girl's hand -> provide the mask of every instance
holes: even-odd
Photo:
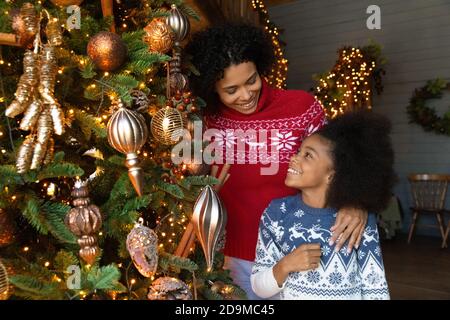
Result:
[[[274,276],[280,288],[286,279],[290,272],[297,272],[311,270],[317,268],[320,262],[321,251],[319,243],[313,243],[311,244],[304,244],[300,246],[283,258],[274,266],[273,270]]]

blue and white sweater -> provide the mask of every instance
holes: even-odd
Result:
[[[367,225],[359,247],[348,254],[346,245],[338,252],[334,252],[334,246],[329,246],[328,242],[331,237],[330,229],[335,221],[337,211],[329,208],[320,209],[307,206],[302,200],[300,194],[279,199],[273,200],[266,209],[261,217],[255,261],[251,277],[252,287],[256,294],[266,299],[280,292],[280,299],[389,299],[389,293],[384,270],[375,215],[369,214]],[[305,243],[320,243],[322,254],[319,267],[313,270],[290,273],[282,287],[278,287],[272,271],[273,266],[296,248]]]

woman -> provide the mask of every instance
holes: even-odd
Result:
[[[271,88],[262,77],[268,74],[274,61],[274,52],[270,38],[258,27],[247,25],[225,25],[204,30],[194,35],[186,50],[199,74],[191,76],[190,83],[194,94],[205,99],[207,103],[206,125],[210,128],[217,129],[220,134],[215,137],[215,142],[223,148],[223,162],[232,163],[229,178],[220,191],[221,198],[228,212],[227,239],[224,251],[226,258],[224,267],[230,270],[234,282],[246,291],[249,299],[258,299],[251,289],[250,276],[255,254],[259,222],[264,210],[273,199],[295,194],[296,190],[284,186],[284,180],[290,158],[297,152],[303,139],[324,125],[325,115],[320,103],[312,96],[306,92],[298,90],[283,90]],[[329,243],[337,241],[336,249],[339,250],[343,243],[349,239],[348,250],[359,244],[367,218],[367,213],[360,210],[347,209],[340,211],[332,229],[333,235]]]

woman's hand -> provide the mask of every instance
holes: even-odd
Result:
[[[367,222],[368,216],[368,212],[359,209],[345,208],[339,210],[334,226],[330,229],[333,233],[329,244],[332,245],[337,241],[335,251],[339,251],[348,239],[349,240],[347,248],[348,253],[352,252],[353,247],[358,248]]]
[[[273,271],[274,276],[280,288],[283,284],[290,272],[294,272],[305,271],[317,268],[320,261],[321,251],[319,243],[312,243],[310,244],[304,244],[300,246],[293,251],[289,254],[284,257],[274,266]]]

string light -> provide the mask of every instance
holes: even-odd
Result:
[[[315,96],[321,102],[324,107],[328,117],[333,118],[343,113],[363,108],[371,109],[371,98],[372,92],[370,80],[377,65],[373,58],[363,53],[362,49],[351,47],[347,47],[339,50],[339,58],[332,71],[320,78],[318,85],[315,89]]]
[[[288,68],[288,60],[284,56],[279,38],[279,33],[278,29],[270,20],[268,12],[262,0],[252,0],[252,6],[254,10],[258,13],[260,17],[260,21],[262,21],[265,29],[270,35],[274,48],[276,59],[277,60],[275,65],[271,72],[268,76],[268,82],[272,85],[278,88],[286,88],[286,80]]]

